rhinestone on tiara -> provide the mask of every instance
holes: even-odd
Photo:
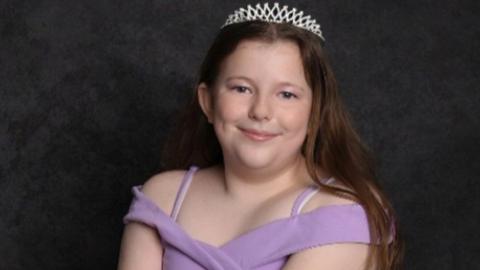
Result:
[[[255,8],[248,4],[247,9],[243,8],[236,9],[234,13],[229,15],[226,21],[222,27],[232,24],[241,22],[259,20],[267,22],[284,23],[290,23],[297,27],[307,30],[315,34],[321,38],[324,43],[325,41],[320,26],[315,20],[310,19],[310,15],[306,16],[303,16],[303,11],[297,11],[295,7],[289,10],[287,5],[283,5],[282,9],[276,1],[271,8],[268,3],[264,3],[262,8],[260,3],[256,4]]]

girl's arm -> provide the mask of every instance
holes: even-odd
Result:
[[[340,244],[332,244],[326,245],[304,250],[294,254],[290,257],[282,270],[294,270],[298,269],[309,270],[319,269],[340,270],[364,270],[368,253],[368,245],[358,243],[344,243]]]
[[[163,249],[158,235],[154,229],[138,222],[130,222],[125,226],[122,238],[118,264],[118,270],[162,270],[162,263]]]
[[[130,222],[125,225],[120,249],[118,265],[118,270],[151,270],[149,269],[162,270],[162,265],[163,249],[158,232],[154,228],[138,222]],[[145,182],[142,188],[142,192],[153,201],[160,209],[169,214],[172,210],[176,194],[180,186],[182,179],[186,172],[181,170],[176,170],[159,173],[153,176]]]

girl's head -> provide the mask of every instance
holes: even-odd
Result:
[[[272,165],[278,167],[285,167],[289,164],[296,165],[294,161],[301,157],[300,150],[306,135],[312,100],[312,91],[304,76],[304,71],[299,49],[296,43],[286,40],[265,41],[252,39],[248,39],[238,43],[234,51],[221,61],[218,74],[214,76],[214,81],[209,85],[204,82],[199,83],[198,90],[199,102],[208,120],[212,124],[223,151],[224,158],[239,167],[246,166],[250,168]]]
[[[290,157],[293,152],[304,157],[309,174],[316,181],[321,179],[319,170],[332,176],[346,188],[340,188],[318,183],[326,192],[355,199],[364,206],[369,220],[372,241],[380,244],[371,246],[369,262],[375,264],[378,269],[394,269],[400,265],[403,244],[399,239],[398,231],[392,235],[394,211],[377,182],[375,164],[370,152],[353,128],[347,111],[341,102],[333,72],[328,62],[322,39],[318,35],[287,23],[276,23],[260,21],[249,21],[227,25],[219,31],[202,64],[191,101],[175,123],[176,127],[165,147],[162,163],[163,169],[185,169],[194,164],[203,167],[221,164],[228,159],[234,159],[250,166],[262,166],[276,158],[285,160],[285,152]],[[262,150],[257,152],[256,144],[265,138],[242,132],[248,129],[277,135],[262,143]],[[278,151],[279,144],[285,144],[286,150]]]
[[[246,86],[239,91],[260,91],[266,95],[268,90],[270,106],[264,106],[272,110],[262,113],[269,113],[271,117],[279,116],[283,113],[296,118],[296,123],[304,126],[303,135],[297,134],[294,144],[298,145],[303,156],[309,155],[313,158],[316,138],[328,114],[334,117],[331,113],[332,106],[341,106],[337,102],[336,83],[322,47],[323,40],[313,33],[286,23],[282,24],[253,21],[228,25],[221,29],[209,50],[201,67],[197,83],[196,99],[200,94],[200,102],[203,94],[209,97],[209,108],[215,109],[218,101],[226,95],[217,95],[230,87]],[[240,123],[240,127],[254,129],[279,134],[282,130],[281,123],[272,123],[253,121],[256,119],[250,112],[251,120]],[[204,106],[205,115],[198,115],[200,122],[208,123],[208,112]],[[218,158],[214,163],[223,161],[223,153],[216,152]],[[227,80],[231,77],[240,75],[248,78],[233,80]],[[216,125],[216,138],[223,131]],[[296,116],[297,108],[300,108],[302,112]],[[277,102],[273,102],[273,96],[278,97]],[[202,105],[195,102],[194,107]],[[256,109],[250,106],[251,111]]]

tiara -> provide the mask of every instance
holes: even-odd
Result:
[[[325,39],[322,35],[319,23],[318,25],[315,20],[310,19],[310,15],[306,16],[303,16],[303,11],[297,12],[296,7],[289,10],[287,4],[280,8],[279,4],[275,2],[271,8],[270,8],[268,3],[263,3],[263,8],[259,2],[254,8],[249,4],[246,9],[242,8],[237,9],[234,13],[229,15],[225,23],[220,27],[222,28],[231,24],[257,20],[268,22],[283,23],[290,23],[297,27],[307,30],[315,34],[321,38],[324,43]]]

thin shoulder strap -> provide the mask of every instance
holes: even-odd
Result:
[[[319,191],[319,186],[317,185],[312,185],[305,188],[305,189],[296,199],[292,208],[291,215],[292,216],[299,214],[308,201]],[[326,184],[328,184],[335,180],[334,179],[333,177],[329,177],[331,178],[320,180]]]
[[[172,212],[170,216],[176,221],[179,211],[182,205],[184,199],[189,187],[194,174],[198,169],[198,167],[194,165],[193,164],[185,174],[183,178],[179,189],[176,195],[176,196]]]

